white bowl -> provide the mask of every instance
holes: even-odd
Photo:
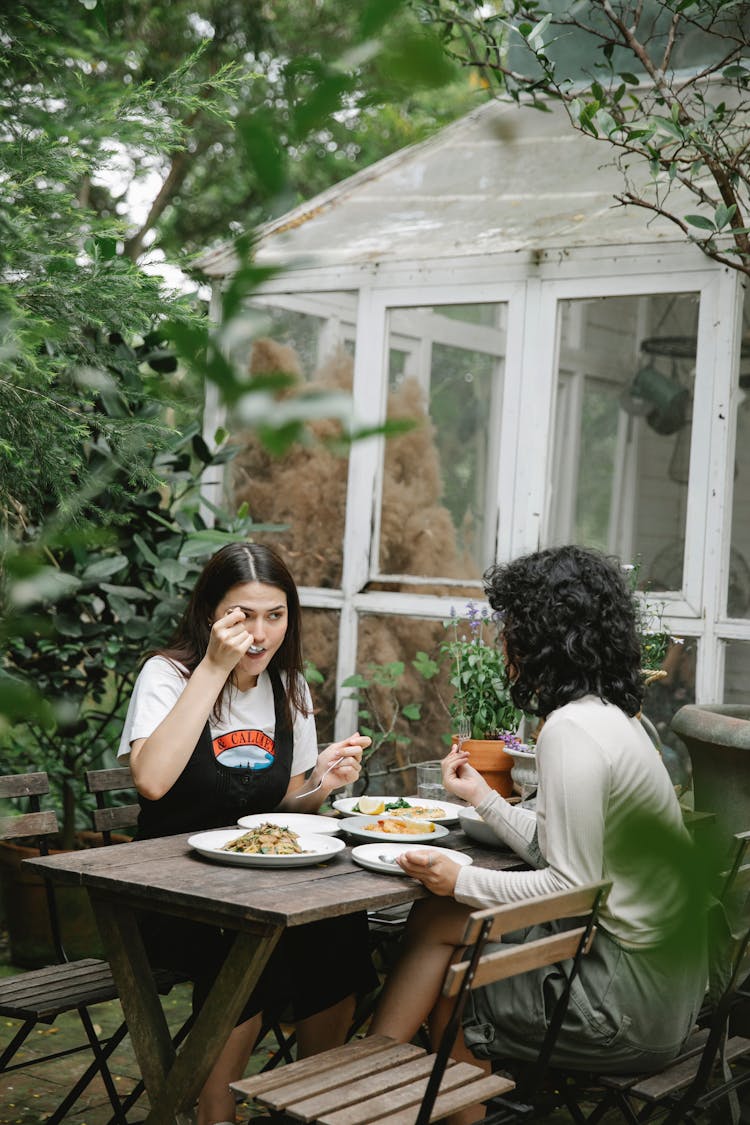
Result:
[[[467,835],[478,842],[489,846],[500,847],[506,846],[488,825],[471,806],[460,810],[459,815],[460,826]]]

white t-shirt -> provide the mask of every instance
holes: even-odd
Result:
[[[223,766],[264,770],[273,763],[275,750],[275,714],[272,685],[268,671],[262,671],[255,687],[243,692],[235,690],[227,693],[219,722],[213,715],[209,715],[209,726],[214,754]],[[133,741],[149,737],[171,710],[188,682],[175,664],[160,655],[146,661],[136,681],[128,709],[118,751],[118,757],[128,757]],[[317,758],[317,736],[309,689],[305,684],[305,694],[310,714],[306,717],[296,713],[293,725],[293,751],[291,776],[304,773],[315,765]]]

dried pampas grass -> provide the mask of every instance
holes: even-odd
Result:
[[[282,551],[300,585],[337,588],[341,584],[348,459],[322,444],[294,445],[282,459],[271,457],[251,431],[233,436],[244,448],[233,463],[232,488],[237,504],[246,501],[254,521],[288,524],[285,532],[256,536]],[[386,441],[381,522],[380,567],[383,574],[466,579],[480,577],[466,552],[459,548],[451,515],[441,501],[443,487],[435,435],[418,381],[408,378],[388,396],[387,418],[415,420],[415,428]],[[420,649],[434,655],[445,634],[441,622],[365,615],[361,620],[357,664],[363,672],[368,663],[383,664],[402,659],[406,667],[399,702],[420,701],[423,717],[412,731],[402,718],[397,728],[414,737],[408,761],[440,756],[446,751],[441,737],[449,730],[447,713],[433,682],[426,683],[409,663]],[[332,730],[337,642],[335,613],[316,617],[316,628],[310,629],[310,615],[321,612],[306,610],[305,615],[305,654],[326,677],[326,683],[313,692],[320,705],[318,719],[321,734]],[[252,374],[283,371],[296,375],[302,385],[302,368],[295,350],[266,337],[254,342],[250,366]],[[354,360],[343,348],[330,357],[305,387],[351,390]],[[402,751],[384,748],[372,770],[391,769],[384,792],[403,792],[414,786],[413,776],[399,772],[407,762]],[[339,424],[329,419],[310,423],[315,437],[324,440],[337,437]],[[382,696],[374,699],[386,723],[391,721],[392,704]],[[436,687],[446,690],[445,676]],[[438,582],[433,592],[446,593]],[[389,581],[389,588],[406,588]]]

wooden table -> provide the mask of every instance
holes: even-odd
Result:
[[[194,1120],[193,1107],[199,1092],[284,929],[322,919],[412,902],[429,895],[416,880],[364,870],[352,860],[350,847],[322,865],[275,870],[224,865],[204,859],[186,845],[186,834],[24,861],[55,883],[83,885],[88,891],[121,1002],[150,1103],[147,1125],[186,1125]],[[144,909],[212,924],[236,931],[235,940],[205,1004],[186,1039],[175,1052],[133,911]],[[457,830],[442,839],[441,844],[470,853],[481,865],[501,870],[522,865],[512,852],[481,847]]]

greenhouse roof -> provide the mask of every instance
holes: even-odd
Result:
[[[614,197],[625,190],[624,172],[615,165],[615,147],[574,130],[559,103],[550,103],[550,112],[491,100],[425,141],[399,151],[343,181],[258,230],[257,261],[303,267],[443,259],[480,254],[521,254],[527,258],[547,251],[686,241],[677,227],[644,208],[620,205]],[[212,277],[232,273],[237,263],[231,242],[203,254],[197,266]],[[648,180],[646,162],[634,156],[627,173],[632,182]]]

